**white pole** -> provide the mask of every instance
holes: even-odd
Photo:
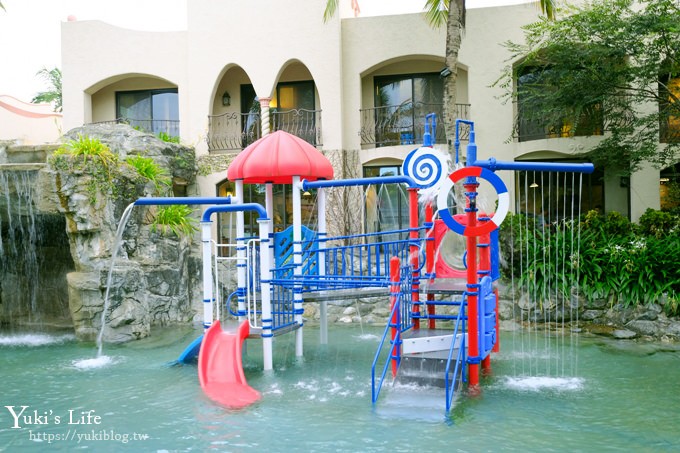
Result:
[[[269,219],[274,219],[273,213],[274,209],[273,204],[273,183],[265,183],[265,208]],[[272,222],[270,222],[270,227],[272,227]],[[273,228],[269,229],[273,231]]]
[[[293,294],[295,322],[299,326],[296,332],[296,356],[300,358],[303,354],[303,321],[302,316],[303,312],[302,299],[302,285],[299,283],[302,276],[302,230],[301,199],[300,176],[293,176],[292,181],[293,219],[293,252],[294,274],[296,282],[294,285],[294,294]]]
[[[273,370],[272,314],[271,303],[271,271],[269,251],[268,238],[270,220],[266,219],[258,219],[260,242],[260,259],[261,277],[262,331],[261,335],[263,344],[263,364],[264,370]]]
[[[274,206],[273,187],[273,183],[265,183],[265,207],[267,214],[267,216],[270,220],[268,230],[268,237],[270,238],[269,247],[268,253],[270,254],[270,264],[272,267],[276,267],[276,263],[274,259],[274,242],[273,238],[274,216]]]
[[[318,272],[323,282],[326,270],[325,266],[326,252],[325,254],[326,244],[325,240],[327,235],[326,218],[326,193],[324,188],[319,188],[317,194],[317,205],[318,211],[317,215],[318,233]],[[320,344],[328,344],[327,301],[322,299],[319,303],[320,313]]]
[[[212,263],[211,234],[212,222],[208,221],[200,223],[202,234],[202,253],[203,275],[203,294],[204,320],[203,324],[205,329],[207,329],[212,325],[213,317],[213,284]]]
[[[237,273],[237,293],[239,324],[246,319],[246,294],[249,289],[247,284],[246,277],[247,268],[246,253],[245,228],[244,221],[244,211],[236,211],[236,217]],[[235,180],[236,201],[239,203],[244,203],[244,192],[243,179]]]

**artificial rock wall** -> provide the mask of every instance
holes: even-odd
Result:
[[[105,326],[102,337],[104,342],[123,342],[148,336],[152,326],[193,320],[192,299],[200,296],[200,260],[191,254],[191,238],[180,238],[173,234],[165,235],[153,231],[151,224],[155,211],[154,207],[134,207],[123,231],[120,247],[115,248],[117,226],[126,207],[141,196],[157,196],[154,185],[141,180],[133,169],[123,166],[115,176],[115,197],[91,180],[98,176],[79,171],[72,171],[52,165],[47,171],[54,185],[60,211],[66,217],[66,228],[75,270],[67,275],[69,307],[77,337],[82,340],[95,340],[100,331],[106,298]],[[149,134],[137,131],[126,125],[100,124],[86,126],[69,131],[64,139],[75,139],[81,135],[99,139],[123,160],[128,156],[139,155],[151,158],[166,171],[174,181],[181,181],[183,186],[191,187],[195,180],[196,168],[194,150],[177,144],[164,142]],[[108,279],[112,261],[114,265],[110,283]]]

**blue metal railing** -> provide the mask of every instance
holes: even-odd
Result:
[[[375,404],[377,400],[389,367],[393,360],[396,351],[401,342],[400,328],[398,330],[394,340],[390,339],[390,345],[385,362],[380,375],[380,379],[376,382],[376,368],[384,347],[386,338],[388,334],[394,326],[392,322],[388,322],[380,342],[373,361],[371,371],[372,395],[372,402]],[[402,293],[397,295],[396,301],[391,311],[389,318],[391,321],[400,311],[401,299]],[[397,362],[396,368],[398,371],[399,362]]]
[[[398,371],[401,362],[400,347],[402,343],[402,334],[413,326],[413,319],[411,315],[411,297],[412,269],[408,264],[405,266],[400,266],[400,282],[390,282],[391,285],[398,285],[398,291],[391,291],[390,295],[394,298],[394,304],[390,313],[388,322],[380,342],[373,361],[371,371],[372,393],[372,403],[376,403],[390,364],[395,363],[393,367],[395,376]],[[381,372],[379,380],[376,380],[376,369],[381,356],[385,347],[387,335],[392,331],[396,332],[394,338],[390,338],[390,347],[387,353],[386,359]]]
[[[451,345],[448,356],[445,372],[446,404],[446,412],[450,412],[455,392],[455,387],[460,373],[462,382],[466,382],[465,373],[465,364],[467,359],[466,348],[466,324],[467,316],[465,315],[467,302],[464,298],[462,303],[455,323]],[[462,333],[457,356],[456,355],[454,370],[451,378],[451,382],[449,382],[450,371],[458,333]]]
[[[291,288],[296,284],[301,285],[303,292],[364,287],[385,287],[389,285],[389,258],[396,255],[404,263],[408,262],[409,253],[413,240],[408,238],[410,229],[382,232],[340,237],[324,238],[313,237],[310,241],[301,240],[303,252],[303,269],[307,264],[304,258],[320,260],[323,255],[325,273],[321,276],[316,272],[303,272],[303,276],[294,276],[292,270],[295,266],[289,261],[273,270],[273,284]],[[420,248],[424,243],[425,238],[416,240]],[[333,245],[337,243],[349,243],[349,245]]]

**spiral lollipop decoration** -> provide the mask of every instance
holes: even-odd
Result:
[[[430,147],[420,147],[410,152],[404,161],[402,167],[403,173],[413,179],[420,189],[425,189],[437,185],[448,172],[448,165],[447,158],[440,152]]]
[[[475,237],[487,234],[499,227],[509,211],[509,194],[506,186],[500,177],[491,171],[484,168],[471,166],[461,168],[448,175],[444,182],[440,188],[440,193],[437,199],[437,206],[439,214],[446,225],[452,230],[457,233],[467,237]],[[483,179],[489,182],[497,192],[498,198],[498,203],[496,212],[489,221],[475,227],[471,227],[463,225],[455,220],[448,210],[447,199],[449,191],[453,188],[454,184],[465,177],[474,177]]]

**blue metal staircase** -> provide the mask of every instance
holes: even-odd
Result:
[[[412,313],[412,302],[404,295],[410,295],[411,287],[402,283],[401,287],[408,286],[407,290],[392,294],[394,303],[389,320],[378,347],[372,366],[371,376],[372,382],[372,402],[376,403],[385,380],[391,367],[393,381],[401,383],[412,383],[446,388],[446,412],[450,410],[455,392],[465,380],[465,364],[467,359],[466,300],[464,294],[459,300],[427,301],[429,305],[452,306],[459,306],[458,313],[433,315]],[[415,319],[427,320],[429,318],[453,322],[453,328],[441,329],[413,329],[413,323]],[[402,276],[408,273],[403,271]]]
[[[468,298],[466,293],[447,300],[438,301],[428,300],[427,304],[438,306],[458,306],[457,314],[442,314],[412,313],[412,307],[417,303],[410,300],[411,290],[408,267],[401,269],[402,281],[397,285],[393,285],[391,295],[393,304],[389,320],[382,337],[372,365],[371,377],[372,383],[372,402],[376,403],[385,380],[391,367],[393,382],[427,385],[445,388],[445,404],[447,413],[451,410],[456,392],[467,382],[466,365],[474,360],[476,364],[489,355],[496,341],[496,296],[493,290],[493,281],[490,275],[483,276],[478,285],[474,285],[479,293],[478,302],[479,324],[479,357],[468,357],[467,303]],[[417,318],[422,322],[429,319],[452,322],[452,327],[444,329],[414,328],[414,322]]]

